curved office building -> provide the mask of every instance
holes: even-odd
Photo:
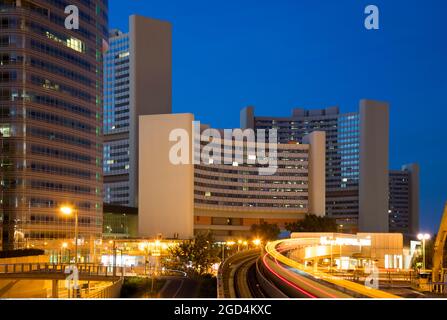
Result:
[[[59,206],[69,204],[77,209],[79,216],[79,226],[80,238],[100,237],[102,230],[102,112],[102,57],[107,37],[107,0],[73,0],[68,2],[60,0],[9,0],[0,2],[0,17],[1,21],[0,36],[1,47],[0,60],[0,113],[2,197],[1,201],[2,239],[4,249],[21,248],[37,240],[74,239],[74,217],[63,217],[59,212]],[[64,11],[68,5],[76,6],[79,14],[79,26]],[[67,18],[71,29],[65,26]]]
[[[247,164],[247,157],[245,153],[243,163],[215,164],[212,160],[205,163],[194,165],[194,227],[196,232],[211,230],[217,239],[246,236],[252,225],[264,222],[276,223],[282,230],[287,222],[293,222],[310,212],[319,214],[324,213],[324,179],[314,182],[315,189],[311,188],[312,170],[319,170],[324,178],[324,160],[320,164],[322,168],[317,168],[318,158],[324,159],[324,132],[314,133],[315,138],[319,133],[320,140],[313,145],[292,143],[276,145],[277,151],[275,173],[271,175],[261,175],[259,168],[267,166],[257,164],[256,156],[252,155],[253,164]],[[320,200],[322,212],[318,212],[316,203]],[[318,143],[323,154],[318,154]]]

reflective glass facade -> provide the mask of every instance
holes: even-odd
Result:
[[[359,155],[360,151],[359,144],[360,135],[359,126],[359,113],[340,114],[338,108],[328,108],[321,110],[312,110],[294,109],[292,117],[254,117],[254,129],[277,129],[280,143],[287,143],[291,141],[297,141],[301,143],[304,136],[314,131],[326,131],[326,214],[340,219],[340,223],[346,222],[356,224],[359,208]]]
[[[110,34],[109,43],[109,48],[105,55],[104,66],[104,132],[105,136],[104,147],[104,158],[103,163],[105,179],[104,184],[104,202],[117,205],[122,205],[127,206],[131,205],[130,200],[130,192],[129,173],[130,165],[129,142],[130,114],[129,103],[130,105],[129,57],[129,36],[117,30],[113,30]]]
[[[82,0],[76,1],[52,0],[42,1],[0,1],[0,131],[2,135],[1,168],[2,197],[1,202],[2,240],[3,248],[7,249],[24,247],[31,240],[74,238],[73,218],[61,217],[59,207],[63,204],[70,204],[78,210],[80,238],[101,237],[102,229],[102,79],[103,64],[102,55],[107,38],[107,1],[101,0],[96,1]],[[67,5],[76,5],[79,10],[79,29],[67,30],[64,25],[67,15],[63,12]]]

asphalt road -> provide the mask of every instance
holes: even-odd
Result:
[[[179,278],[168,279],[166,283],[163,287],[160,292],[160,298],[196,298],[198,294],[199,284],[197,281],[185,277]]]

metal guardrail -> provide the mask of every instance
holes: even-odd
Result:
[[[231,274],[230,266],[236,261],[242,257],[252,254],[256,253],[257,249],[252,249],[254,250],[249,250],[236,253],[232,255],[222,262],[219,267],[217,275],[217,297],[222,298],[231,297],[235,295],[234,288],[229,288],[233,285],[230,285],[230,272]]]
[[[263,273],[260,266],[261,262],[260,263],[261,259],[259,258],[256,262],[256,278],[258,281],[261,287],[264,291],[271,298],[288,298],[288,296],[275,286],[276,285],[269,280],[268,280]]]
[[[110,285],[106,286],[99,290],[92,290],[84,295],[83,296],[81,292],[81,297],[83,298],[92,299],[113,298],[118,298],[120,295],[121,290],[123,283],[123,278],[121,278],[121,279],[117,281]]]
[[[33,277],[38,275],[42,276],[49,275],[66,275],[66,269],[73,266],[73,264],[25,263],[18,264],[0,264],[0,277],[16,276],[20,275]],[[125,267],[118,267],[89,264],[78,264],[77,266],[80,279],[81,277],[93,277],[97,276],[104,277],[115,277],[124,276],[125,272]]]

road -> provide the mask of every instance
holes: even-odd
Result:
[[[256,280],[255,264],[260,255],[260,250],[251,250],[238,253],[227,259],[222,267],[222,279],[224,291],[224,298],[263,298],[265,295]]]
[[[265,272],[276,286],[288,296],[294,298],[350,298],[351,296],[313,279],[304,273],[301,273],[296,270],[289,268],[267,254],[265,254],[262,259]]]
[[[234,287],[234,291],[237,298],[263,298],[267,297],[259,285],[256,278],[256,262],[259,257],[259,253],[254,255],[250,255],[248,256],[234,268],[234,282],[233,280]]]
[[[198,293],[199,284],[198,281],[193,280],[189,278],[183,277],[179,277],[177,278],[172,278],[166,281],[166,283],[163,287],[160,292],[160,298],[196,298]]]
[[[290,288],[294,288],[303,296],[311,297],[334,298],[356,297],[363,298],[387,298],[392,299],[400,297],[381,290],[367,287],[364,285],[352,282],[320,270],[305,266],[289,258],[284,253],[288,250],[301,245],[299,239],[278,240],[265,245],[266,253],[263,258],[264,265],[271,275],[275,275],[278,286],[290,292]],[[281,281],[279,284],[278,279]]]

